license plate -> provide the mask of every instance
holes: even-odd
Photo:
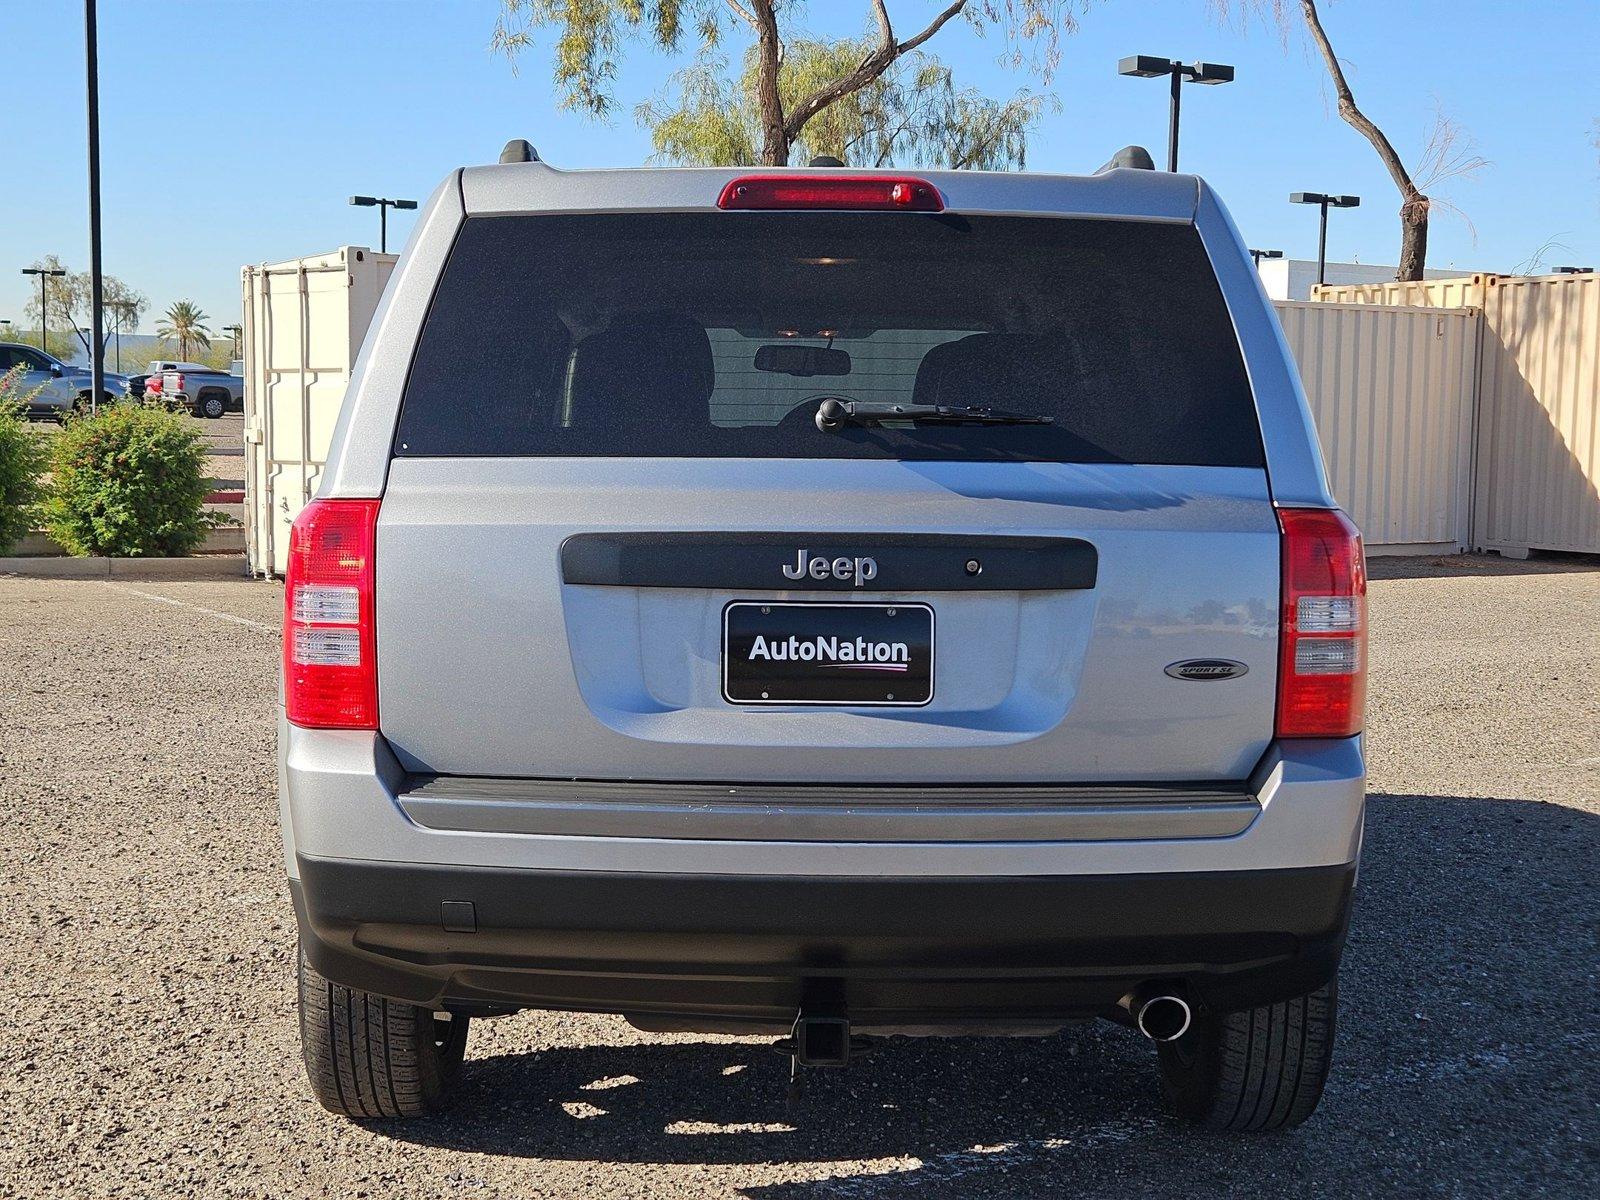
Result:
[[[921,706],[933,698],[934,612],[928,604],[776,603],[734,601],[724,608],[723,651],[723,696],[736,705]]]

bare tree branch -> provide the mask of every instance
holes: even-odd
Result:
[[[946,23],[965,8],[967,0],[956,0],[931,21],[923,31],[907,41],[899,44],[896,52],[902,54],[917,48],[939,31]]]
[[[1324,60],[1335,87],[1340,115],[1367,138],[1373,146],[1399,189],[1407,199],[1418,198],[1425,202],[1398,154],[1380,128],[1360,111],[1356,103],[1340,63],[1323,28],[1314,0],[1300,0],[1303,13],[1312,37]]]
[[[740,18],[748,24],[751,28],[759,33],[759,27],[753,14],[737,0],[725,0],[728,7]]]
[[[1300,0],[1301,9],[1313,40],[1322,56],[1335,88],[1340,116],[1371,143],[1401,194],[1402,241],[1397,276],[1401,281],[1422,279],[1426,255],[1430,200],[1419,188],[1386,135],[1358,107],[1341,65],[1322,24],[1314,0]]]

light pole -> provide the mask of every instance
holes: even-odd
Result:
[[[113,327],[115,346],[115,371],[121,373],[120,356],[120,335],[128,326],[128,321],[132,314],[132,306],[126,302],[113,302],[111,307],[113,316]]]
[[[1284,251],[1275,249],[1249,249],[1254,265],[1258,266],[1263,259],[1280,259],[1284,257]]]
[[[1134,55],[1119,60],[1118,73],[1125,76],[1147,78],[1170,76],[1169,132],[1168,141],[1168,171],[1177,172],[1181,97],[1181,86],[1185,79],[1197,84],[1216,85],[1232,82],[1235,76],[1234,68],[1230,65],[1201,62],[1189,64],[1156,56]]]
[[[233,342],[233,350],[230,358],[239,359],[239,352],[242,336],[242,325],[236,323],[220,327],[222,331],[229,334]]]
[[[1318,255],[1318,286],[1325,284],[1327,218],[1329,208],[1349,208],[1359,206],[1361,197],[1350,195],[1339,195],[1310,192],[1298,192],[1290,194],[1290,203],[1319,205],[1320,217]]]
[[[416,200],[402,200],[361,195],[349,196],[349,205],[367,207],[377,206],[380,210],[380,252],[386,253],[386,242],[387,210],[392,207],[397,210],[415,210],[418,206]]]
[[[90,352],[91,370],[90,412],[94,414],[104,392],[103,329],[104,325],[102,265],[97,24],[96,0],[85,0],[86,70],[87,101],[89,206],[90,226],[91,321],[93,336]]]
[[[48,353],[46,336],[47,324],[47,287],[48,277],[63,277],[68,273],[63,269],[31,268],[23,268],[22,273],[26,276],[38,276],[41,290],[40,333],[40,349]]]

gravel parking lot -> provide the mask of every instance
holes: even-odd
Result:
[[[1377,561],[1372,592],[1371,801],[1361,893],[1346,961],[1336,1070],[1321,1111],[1298,1133],[1243,1139],[1191,1133],[1155,1109],[1156,1060],[1147,1042],[1112,1026],[1081,1027],[1049,1041],[894,1043],[846,1072],[815,1075],[797,1105],[785,1107],[785,1062],[758,1041],[642,1035],[614,1018],[533,1014],[475,1026],[458,1112],[435,1125],[358,1127],[322,1112],[301,1079],[292,990],[293,921],[279,863],[273,754],[279,588],[265,583],[99,583],[0,578],[0,893],[8,922],[0,962],[11,1017],[0,1032],[0,1196],[746,1197],[767,1200],[973,1196],[1600,1196],[1600,988],[1596,976],[1600,822],[1600,564],[1476,559]]]

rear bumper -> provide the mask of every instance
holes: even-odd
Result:
[[[526,1007],[621,1013],[656,1028],[784,1029],[802,1004],[842,1004],[861,1028],[970,1028],[988,1023],[1042,1025],[1107,1013],[1135,986],[1153,980],[1176,983],[1203,1006],[1234,1010],[1299,994],[1323,984],[1336,971],[1351,902],[1355,865],[1277,870],[1048,877],[959,877],[723,876],[561,871],[328,860],[299,855],[295,900],[304,946],[317,970],[339,983],[418,1004],[481,1011]]]
[[[521,794],[490,822],[481,810],[495,799],[451,794],[425,807],[381,737],[368,733],[282,728],[280,788],[286,860],[306,949],[317,969],[335,982],[414,1003],[482,1010],[529,1007],[624,1013],[654,1027],[739,1028],[785,1026],[802,1003],[844,1003],[861,1027],[965,1028],[986,1023],[1047,1023],[1108,1012],[1131,988],[1146,981],[1180,982],[1199,1003],[1225,1010],[1251,1006],[1311,990],[1333,976],[1342,946],[1362,831],[1365,774],[1359,738],[1273,746],[1245,789],[1258,813],[1235,833],[1104,825],[1105,813],[1052,815],[1050,830],[1013,824],[1005,841],[958,804],[941,816],[922,804],[911,820],[876,812],[871,830],[833,816],[808,826],[775,804],[766,828],[746,827],[708,804],[689,804],[675,825],[600,827],[582,804],[568,826],[552,825],[550,811]]]

